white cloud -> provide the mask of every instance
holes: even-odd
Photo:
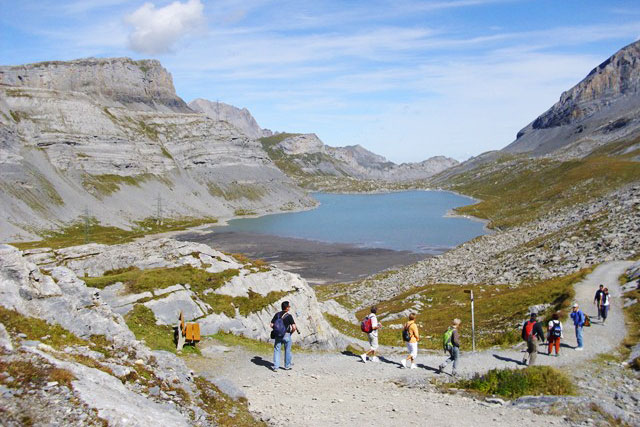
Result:
[[[203,12],[204,7],[200,0],[188,0],[185,4],[178,1],[157,9],[152,3],[146,3],[131,14],[126,17],[126,22],[133,26],[133,30],[129,37],[129,47],[137,52],[147,54],[157,54],[170,52],[178,41],[185,36],[196,33],[204,27],[205,21]]]

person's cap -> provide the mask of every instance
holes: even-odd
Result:
[[[578,308],[579,307],[578,303],[574,303],[573,306],[573,308]]]
[[[456,318],[455,318],[452,323],[455,326],[460,325],[461,321],[460,319]]]
[[[533,312],[531,314],[530,312],[530,317],[533,318],[537,318],[537,313]]]

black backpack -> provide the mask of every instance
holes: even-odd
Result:
[[[409,330],[410,329],[405,326],[403,329],[402,334],[402,338],[404,342],[409,342],[411,339],[411,335]]]
[[[561,337],[562,331],[561,332],[560,322],[553,321],[553,323],[552,327],[550,331],[550,336],[555,338],[560,337]]]

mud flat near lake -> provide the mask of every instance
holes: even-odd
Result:
[[[410,264],[429,257],[429,255],[410,252],[376,248],[363,248],[348,244],[328,243],[309,240],[268,235],[253,233],[216,231],[209,233],[187,233],[174,237],[180,240],[185,240],[204,243],[229,253],[242,253],[251,258],[264,260],[282,269],[299,274],[312,284],[351,282],[387,269]]]

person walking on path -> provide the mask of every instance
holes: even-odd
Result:
[[[583,329],[585,322],[585,316],[583,312],[579,308],[579,303],[574,303],[570,316],[573,321],[575,329],[577,344],[576,351],[583,351]]]
[[[291,349],[292,343],[291,335],[296,329],[296,325],[292,315],[289,312],[291,308],[289,301],[284,301],[281,305],[282,311],[276,313],[271,321],[270,325],[272,329],[272,338],[274,338],[274,357],[272,371],[277,372],[280,366],[281,352],[281,348],[284,344],[284,370],[291,370],[292,360],[292,353]]]
[[[455,318],[451,325],[444,334],[443,341],[444,350],[449,353],[449,358],[439,365],[438,369],[438,373],[441,373],[450,362],[453,362],[452,375],[454,378],[457,374],[457,368],[460,352],[460,338],[458,329],[461,323],[461,319]]]
[[[418,327],[415,321],[416,316],[415,313],[410,313],[408,322],[404,325],[403,332],[403,339],[408,337],[408,341],[406,343],[409,354],[406,359],[402,359],[401,363],[403,368],[407,368],[407,363],[409,363],[411,369],[417,368],[414,362],[417,356],[418,350],[418,342],[420,339]]]
[[[608,288],[604,288],[601,299],[600,304],[599,317],[603,318],[602,319],[602,320],[603,325],[605,323],[608,316],[608,314],[610,306],[610,297]]]
[[[538,350],[538,341],[544,342],[544,334],[541,323],[537,321],[537,313],[530,313],[530,320],[523,322],[522,335],[522,339],[527,342],[527,353],[523,358],[522,364],[527,364],[527,358],[528,360],[528,365],[531,366],[535,364]]]
[[[561,338],[563,338],[563,328],[562,323],[559,319],[559,314],[555,312],[552,316],[552,320],[548,324],[548,355],[550,356],[554,347],[555,347],[555,353],[556,357],[559,356]]]
[[[366,363],[369,356],[373,362],[378,362],[379,360],[376,354],[378,347],[378,331],[381,326],[377,319],[376,312],[377,314],[377,307],[373,306],[370,311],[370,314],[364,319],[363,323],[370,323],[370,331],[366,333],[368,333],[368,339],[370,346],[370,350],[360,356],[363,362]]]
[[[600,312],[602,294],[604,293],[604,285],[600,284],[598,289],[595,294],[594,301],[594,306],[595,304],[598,311],[598,320],[602,319],[601,318],[601,310]]]

